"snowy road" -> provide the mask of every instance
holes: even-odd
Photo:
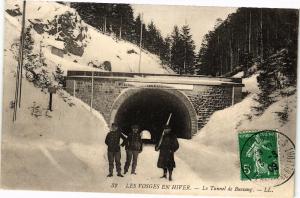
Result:
[[[196,184],[201,182],[201,179],[195,174],[194,174],[189,165],[179,158],[175,155],[176,168],[174,169],[173,176],[173,181],[169,181],[166,179],[159,178],[161,177],[163,172],[162,169],[157,168],[156,164],[158,157],[158,152],[155,151],[153,145],[144,146],[143,152],[139,156],[137,168],[137,175],[132,175],[127,173],[124,178],[115,177],[107,179],[108,183],[109,184],[113,183],[117,183],[121,186],[120,191],[124,190],[126,188],[126,184],[172,184],[179,184],[177,185],[183,184],[192,183]],[[125,161],[125,153],[123,150],[122,154],[123,158],[122,159],[122,167]],[[153,191],[153,188],[148,190]],[[105,169],[108,169],[107,165]],[[129,190],[130,192],[130,189],[126,189]]]
[[[15,144],[4,143],[2,158],[6,161],[2,164],[5,171],[3,175],[3,186],[8,188],[15,187],[23,189],[56,190],[101,191],[134,192],[134,188],[126,188],[126,186],[136,184],[176,184],[180,185],[189,183],[200,184],[201,180],[191,169],[186,163],[175,155],[175,159],[177,168],[174,169],[173,178],[171,182],[166,179],[161,179],[162,170],[157,168],[156,164],[158,156],[158,152],[154,151],[154,147],[151,145],[144,146],[143,152],[139,156],[137,170],[137,175],[126,174],[123,178],[117,177],[115,172],[113,178],[107,178],[108,168],[108,164],[105,147],[97,145],[86,145],[77,143],[65,144],[61,142],[19,142]],[[121,160],[123,169],[125,161],[125,152],[123,148]],[[118,189],[111,189],[112,183],[118,183]],[[145,187],[144,192],[154,190]],[[15,143],[19,140],[14,140]]]
[[[2,181],[1,185],[3,188],[16,189],[54,190],[75,191],[122,192],[133,192],[133,190],[125,187],[128,183],[135,183],[180,184],[191,183],[195,181],[201,181],[186,163],[175,154],[177,166],[173,175],[174,181],[170,182],[167,180],[158,178],[162,175],[162,170],[157,168],[156,164],[158,157],[158,152],[154,151],[153,146],[145,146],[143,151],[139,157],[137,170],[138,176],[127,175],[123,178],[116,177],[108,178],[106,176],[108,172],[108,163],[106,153],[107,148],[104,143],[105,136],[108,130],[102,116],[96,111],[91,112],[89,107],[81,101],[57,94],[53,94],[53,107],[54,111],[50,113],[50,117],[45,115],[48,103],[48,95],[42,92],[24,79],[22,91],[25,93],[22,98],[22,108],[19,108],[17,122],[13,123],[11,120],[12,116],[12,110],[9,105],[14,96],[14,87],[15,77],[14,66],[16,62],[10,51],[6,51],[4,56],[6,66],[4,69],[4,87],[3,110],[5,113],[3,120],[4,126],[2,130],[1,177]],[[35,117],[30,114],[34,103],[40,107],[42,117]],[[115,189],[110,189],[111,183],[119,183],[119,188]],[[124,166],[125,158],[125,152],[122,147],[122,167]],[[5,48],[9,48],[12,42],[7,42]],[[144,192],[154,189],[144,189]]]

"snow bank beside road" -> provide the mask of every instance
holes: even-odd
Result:
[[[244,78],[242,81],[242,82],[245,86],[243,88],[243,92],[249,92],[251,94],[255,94],[259,93],[258,83],[257,80],[257,76],[260,74],[253,74],[253,75],[247,78]]]
[[[2,164],[1,171],[2,187],[7,188],[29,189],[52,190],[77,190],[80,180],[82,188],[89,189],[91,185],[98,182],[101,184],[103,180],[99,181],[97,175],[106,175],[106,164],[104,159],[106,148],[103,143],[103,139],[107,133],[107,129],[104,122],[91,114],[79,103],[69,98],[63,91],[53,95],[53,112],[47,111],[49,96],[35,87],[25,79],[23,79],[21,108],[18,110],[16,123],[12,122],[13,109],[10,108],[10,103],[14,98],[16,61],[13,57],[13,52],[9,49],[19,35],[11,24],[6,24],[5,35],[11,34],[5,41],[4,62],[4,77],[3,112],[2,147],[1,156]]]
[[[106,154],[106,148],[103,142],[107,131],[106,124],[101,120],[94,116],[83,106],[75,101],[64,102],[63,98],[58,94],[54,94],[53,99],[53,112],[47,112],[48,99],[49,95],[41,92],[31,84],[24,80],[23,89],[22,106],[17,115],[17,121],[12,124],[12,109],[9,108],[9,103],[12,97],[14,89],[9,90],[5,89],[4,100],[4,108],[5,114],[3,123],[5,123],[2,136],[2,185],[6,188],[31,189],[48,190],[87,190],[96,184],[100,186],[104,182],[103,178],[106,174],[107,166],[105,158]],[[36,117],[31,115],[32,113],[33,102],[40,106],[41,116]],[[69,106],[72,102],[74,105]],[[10,74],[11,78],[14,75]]]
[[[282,97],[276,102],[269,106],[261,116],[255,117],[251,107],[258,105],[255,99],[259,90],[256,81],[257,74],[255,74],[250,77],[242,80],[249,94],[245,99],[231,107],[215,112],[211,117],[208,123],[194,136],[192,140],[181,140],[180,144],[181,146],[178,152],[180,158],[187,162],[192,167],[193,171],[201,177],[214,182],[220,182],[229,180],[234,181],[238,181],[240,172],[239,161],[238,132],[242,130],[252,130],[277,129],[281,132],[287,134],[291,139],[295,139],[296,123],[296,102],[297,104],[296,94],[286,97]],[[286,123],[282,123],[276,114],[276,112],[283,112],[288,103],[288,120]],[[186,155],[186,153],[190,153],[192,155]]]

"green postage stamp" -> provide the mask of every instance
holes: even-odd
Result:
[[[240,156],[241,174],[241,180],[270,179],[277,179],[280,175],[280,167],[278,156],[278,133],[273,130],[263,130],[265,131],[254,132],[250,132],[244,131],[239,133],[238,137],[239,145]]]

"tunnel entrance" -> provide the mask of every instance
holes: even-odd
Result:
[[[192,124],[191,120],[196,118],[196,114],[190,110],[194,110],[192,106],[187,97],[183,94],[176,90],[166,89],[158,89],[144,88],[142,89],[135,89],[134,93],[130,94],[120,102],[112,119],[113,122],[116,122],[125,133],[129,133],[131,124],[137,124],[141,126],[141,131],[146,130],[151,133],[151,137],[152,143],[157,143],[160,137],[164,126],[167,120],[170,113],[173,113],[170,121],[170,125],[174,132],[178,138],[190,139],[192,135]],[[189,108],[187,104],[190,104]]]

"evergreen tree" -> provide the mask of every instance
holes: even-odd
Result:
[[[195,47],[194,40],[193,42],[192,36],[190,33],[190,29],[188,25],[186,25],[182,27],[181,35],[181,39],[183,43],[183,65],[182,63],[183,68],[182,69],[183,73],[188,74],[193,74],[195,69],[194,67],[195,63],[195,52],[194,54]]]
[[[53,73],[55,81],[57,81],[60,86],[63,86],[64,82],[64,72],[61,67],[61,65],[57,65],[55,71],[55,73]]]
[[[184,61],[184,53],[182,49],[183,49],[183,43],[178,26],[174,26],[173,33],[172,31],[171,37],[172,41],[171,54],[171,68],[177,73],[181,74],[182,72],[182,65]]]
[[[133,10],[129,4],[117,4],[116,10],[118,14],[118,18],[117,22],[118,26],[118,32],[119,38],[124,39],[129,41],[133,41],[134,37],[133,38],[134,31],[133,33],[134,21]]]
[[[147,28],[147,32],[144,32],[147,34],[146,41],[145,39],[146,45],[148,50],[153,53],[154,52],[156,51],[157,36],[158,32],[152,20],[148,25]]]
[[[242,8],[239,8],[235,13],[231,14],[223,21],[219,20],[213,31],[211,31],[204,37],[201,48],[198,53],[197,65],[197,70],[198,74],[209,74],[214,76],[225,75],[232,75],[240,71],[244,71],[245,76],[251,75],[253,65],[258,68],[259,72],[257,79],[260,92],[257,99],[260,104],[255,108],[258,115],[264,112],[266,108],[276,101],[278,96],[293,94],[296,86],[297,50],[298,34],[298,21],[299,11],[296,10],[282,9]]]
[[[164,44],[164,40],[160,32],[156,27],[153,21],[152,21],[148,24],[147,29],[145,33],[146,34],[145,47],[145,48],[152,53],[153,53],[159,56],[161,55],[161,52]]]
[[[124,39],[131,41],[133,40],[132,34],[135,33],[132,31],[134,24],[134,20],[132,7],[128,4],[122,4],[100,3],[94,3],[72,2],[71,7],[75,8],[83,20],[90,25],[105,33],[112,33],[119,38]]]
[[[288,50],[289,56],[294,56],[292,52],[298,50],[294,47],[297,46],[298,20],[299,11],[297,10],[286,9],[252,8],[239,8],[236,12],[231,14],[224,21],[218,19],[213,31],[208,32],[206,36],[204,37],[202,45],[198,53],[197,70],[198,74],[209,74],[214,76],[219,75],[231,75],[240,71],[245,71],[246,76],[253,63],[261,64],[266,59],[273,54],[282,49],[287,49],[289,45],[292,50]]]
[[[164,39],[159,30],[155,25],[153,21],[148,24],[143,23],[140,14],[135,19],[133,15],[133,10],[130,4],[125,4],[99,3],[91,3],[75,2],[71,3],[71,7],[75,8],[83,20],[90,25],[107,34],[113,34],[116,38],[120,39],[124,39],[129,41],[138,45],[140,44],[141,26],[142,28],[142,47],[150,52],[155,54],[159,56],[163,64],[170,64],[171,56],[170,50],[172,43],[170,38]],[[185,53],[179,47],[178,49],[172,49],[179,52],[181,50],[181,55],[179,56],[176,55],[178,60],[174,59],[176,63],[176,68],[178,73],[184,73],[184,69],[179,69],[179,65],[184,65]],[[188,68],[185,73],[192,73],[191,68],[190,48],[187,49],[187,56],[186,54]],[[187,44],[189,48],[190,45],[189,35],[189,30],[182,35],[187,36]],[[183,45],[178,43],[182,47]],[[177,35],[180,37],[180,34]],[[174,40],[177,42],[177,39]]]
[[[171,35],[172,44],[171,49],[171,68],[176,72],[180,74],[194,74],[195,72],[195,62],[196,58],[194,50],[195,50],[195,46],[194,42],[190,33],[190,29],[188,25],[186,25],[181,28],[181,32],[177,26],[175,26]]]
[[[195,70],[197,74],[206,75],[214,75],[213,67],[210,67],[210,65],[209,60],[211,59],[210,55],[211,56],[214,54],[209,52],[212,49],[209,47],[209,43],[211,38],[212,32],[210,32],[204,36],[203,41],[201,44],[201,46],[197,56],[196,68]]]
[[[167,36],[163,41],[160,47],[161,51],[160,50],[161,54],[160,52],[160,58],[162,62],[162,64],[166,64],[170,66],[171,62],[171,52],[172,40],[170,36]]]

